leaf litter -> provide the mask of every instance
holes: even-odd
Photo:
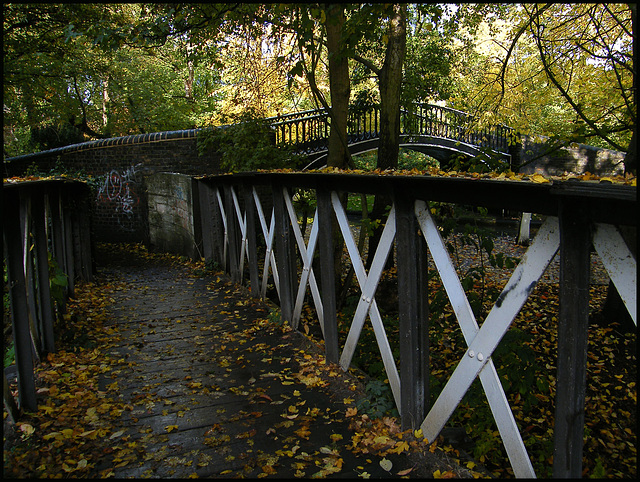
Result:
[[[357,458],[356,475],[362,478],[385,476],[406,477],[425,477],[437,478],[490,476],[478,462],[466,459],[463,451],[446,443],[442,437],[430,444],[419,433],[401,432],[396,417],[371,418],[357,410],[355,400],[363,395],[362,374],[355,369],[345,374],[338,367],[327,365],[321,353],[322,342],[287,329],[266,316],[255,320],[249,327],[233,326],[211,346],[202,346],[215,351],[218,368],[211,370],[208,379],[195,379],[183,374],[184,386],[194,397],[215,395],[231,366],[247,362],[246,357],[255,351],[264,363],[279,362],[282,370],[255,371],[229,389],[250,400],[251,411],[218,408],[218,414],[247,428],[233,433],[216,423],[200,430],[204,440],[203,449],[180,453],[178,444],[170,445],[168,436],[181,433],[180,419],[196,407],[182,406],[158,393],[162,387],[140,381],[129,402],[122,398],[122,387],[116,375],[137,366],[133,358],[106,354],[129,335],[108,320],[109,309],[117,295],[125,299],[130,287],[117,270],[107,273],[104,280],[79,285],[66,320],[69,330],[83,336],[67,340],[57,353],[49,355],[36,369],[38,388],[38,412],[28,413],[8,431],[5,411],[4,475],[14,477],[113,477],[124,468],[138,466],[138,477],[157,477],[159,472],[146,462],[163,463],[170,477],[180,467],[187,476],[198,476],[198,471],[223,458],[227,467],[210,476],[237,477],[329,477],[342,474],[347,459]],[[628,476],[635,471],[635,407],[636,401],[635,368],[634,337],[620,337],[615,325],[593,327],[589,343],[598,347],[590,351],[586,422],[585,475]],[[537,394],[540,403],[533,407],[524,407],[524,397],[510,392],[510,403],[529,449],[549,439],[553,413],[555,344],[554,311],[557,295],[551,285],[542,285],[516,321],[540,338],[529,345],[535,350],[537,363],[549,370]],[[243,304],[251,308],[254,302],[245,297],[239,301],[241,290],[219,274],[206,290],[225,289],[229,297],[222,307],[225,315],[241,320]],[[326,389],[338,379],[343,379],[337,396],[343,403],[341,409],[318,408],[299,398],[305,389]],[[115,252],[142,259],[189,266],[193,273],[201,273],[204,267],[173,256],[151,254],[139,245],[109,248]],[[158,406],[171,421],[158,430],[138,426],[138,433],[131,433],[129,424],[152,413]],[[251,424],[264,415],[260,407],[279,408],[280,420],[260,435]],[[263,332],[284,339],[271,353],[265,344],[250,342]],[[287,368],[292,356],[279,354],[295,335],[298,348],[294,348],[297,369]],[[232,440],[246,444],[246,450],[237,455],[221,449]],[[309,437],[321,429],[330,433],[325,442],[309,446]],[[493,460],[485,460],[495,476],[510,477],[510,468],[492,466]],[[401,454],[416,456],[414,465],[398,466],[396,457]],[[267,437],[271,450],[257,449],[254,440]],[[347,437],[326,428],[348,424]],[[455,357],[443,361],[440,370],[446,372],[454,367]],[[281,393],[273,394],[266,382],[280,382]],[[605,291],[596,288],[592,294],[601,299]],[[424,456],[438,454],[439,465]],[[213,328],[205,324],[199,328],[204,335]],[[173,351],[162,354],[169,357],[180,356]],[[251,348],[239,354],[238,346]],[[149,328],[142,322],[138,329]]]
[[[413,448],[430,454],[424,441],[394,429],[381,435],[378,426],[365,424],[354,405],[357,397],[363,395],[359,379],[326,362],[317,344],[269,318],[269,310],[221,274],[211,274],[205,290],[225,293],[216,313],[201,312],[200,323],[191,323],[203,338],[179,341],[178,330],[201,306],[191,299],[189,308],[174,306],[178,313],[171,320],[155,319],[155,307],[143,307],[149,318],[135,319],[145,300],[139,293],[152,290],[151,281],[135,274],[135,263],[186,267],[190,274],[176,281],[191,284],[200,282],[203,266],[175,256],[152,254],[140,245],[102,245],[98,248],[119,259],[120,266],[101,269],[94,283],[77,283],[75,299],[70,300],[65,321],[68,337],[61,341],[58,351],[47,356],[35,369],[38,389],[38,411],[26,414],[12,427],[5,413],[4,476],[19,478],[76,477],[80,478],[141,477],[285,477],[324,478],[349,474],[362,477],[426,475],[444,467],[470,478],[475,472],[460,468],[439,449],[444,459],[430,459],[421,472],[412,461],[392,458]],[[196,422],[206,414],[199,407],[203,400],[215,399],[235,395],[237,402],[216,404],[217,423],[201,426]],[[185,342],[196,347],[197,363],[210,367],[202,374],[191,361],[174,372],[170,364],[180,359]],[[158,343],[159,352],[145,351],[155,338],[172,337],[171,344]],[[156,363],[165,368],[155,375],[144,374],[139,367]],[[205,335],[224,321],[226,330],[212,339]],[[190,450],[184,441],[191,436],[203,440],[199,447]],[[246,378],[229,379],[237,366],[244,370]],[[274,421],[264,430],[257,420]],[[160,267],[154,272],[160,277],[168,275]],[[367,439],[379,441],[367,445]]]

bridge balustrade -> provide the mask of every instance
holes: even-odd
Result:
[[[198,187],[205,258],[223,265],[237,283],[248,281],[253,296],[265,298],[269,282],[276,284],[282,319],[297,329],[305,298],[315,307],[328,361],[348,369],[367,318],[371,323],[403,428],[421,429],[428,440],[434,441],[475,379],[479,377],[516,477],[535,477],[535,473],[493,362],[493,353],[555,255],[560,257],[558,350],[554,439],[554,477],[581,477],[587,349],[590,247],[594,246],[636,324],[636,263],[617,226],[636,226],[636,187],[586,183],[559,182],[540,184],[525,182],[419,176],[387,176],[319,173],[243,174],[199,178]],[[536,213],[546,218],[535,238],[484,321],[479,326],[428,205],[432,201]],[[427,253],[431,256],[447,293],[468,348],[434,404],[429,407],[429,314],[427,297]],[[342,193],[384,194],[394,200],[370,268],[366,270],[340,197]],[[362,292],[346,339],[342,345],[338,336],[333,244],[334,222],[342,237]],[[394,358],[376,300],[376,290],[387,259],[395,245],[398,282],[400,369]],[[297,189],[310,190],[318,203],[309,231],[302,233],[291,195]],[[271,202],[265,203],[264,190],[271,190]]]
[[[4,256],[11,310],[11,318],[18,386],[18,404],[9,392],[6,371],[4,381],[4,401],[10,415],[15,421],[20,410],[37,411],[34,371],[34,363],[47,353],[54,352],[56,348],[55,339],[56,302],[60,314],[64,313],[66,300],[75,293],[75,282],[80,279],[91,281],[93,274],[91,248],[89,187],[82,182],[62,180],[42,180],[3,184],[3,226]],[[63,299],[52,296],[50,281],[50,269],[54,270],[56,263],[68,282],[63,289]]]
[[[502,125],[490,126],[479,128],[475,125],[474,117],[467,113],[446,107],[424,103],[416,103],[401,109],[401,135],[409,138],[423,136],[436,137],[461,142],[500,153],[507,154],[516,134],[513,129]],[[304,154],[312,154],[327,150],[330,131],[330,117],[325,109],[317,109],[282,115],[267,119],[276,132],[276,145],[289,145],[294,147],[295,151]],[[347,127],[348,145],[379,138],[380,125],[380,108],[377,104],[368,106],[350,108]]]

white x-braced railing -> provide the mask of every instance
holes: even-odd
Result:
[[[491,356],[562,245],[558,216],[548,216],[480,327],[475,317],[442,237],[425,201],[414,200],[414,215],[449,299],[468,348],[437,399],[420,425],[425,437],[432,441],[436,439],[475,379],[479,378],[516,477],[535,477],[535,473]],[[349,367],[366,319],[370,319],[398,411],[402,414],[401,380],[375,298],[376,290],[388,257],[396,239],[396,205],[392,205],[369,271],[366,270],[338,192],[334,191],[330,195],[331,205],[359,285],[361,293],[339,360],[340,365],[345,372]],[[637,325],[636,302],[636,261],[618,230],[614,225],[594,223],[591,238],[593,245],[633,319]],[[281,195],[298,249],[301,267],[297,286],[291,326],[297,329],[308,286],[310,290],[323,334],[325,330],[322,299],[312,264],[320,230],[318,212],[316,208],[307,243],[298,223],[298,216],[287,188],[279,188],[274,195]],[[270,271],[280,297],[281,291],[274,250],[276,223],[273,209],[268,227],[259,196],[253,186],[251,198],[255,204],[266,248],[260,294],[264,299]],[[241,232],[240,259],[229,261],[243,267],[245,258],[249,263],[248,237],[246,208],[244,214],[232,185],[233,205]],[[226,217],[222,197],[216,186],[215,190],[223,221]],[[227,222],[223,222],[224,228],[225,257],[229,239]]]

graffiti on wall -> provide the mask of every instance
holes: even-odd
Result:
[[[97,198],[98,203],[114,204],[116,213],[133,214],[134,209],[140,202],[137,190],[136,170],[141,164],[130,167],[122,171],[113,170],[104,176],[100,181]]]

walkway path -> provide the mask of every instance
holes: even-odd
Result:
[[[122,398],[130,407],[123,414],[129,448],[121,451],[116,459],[115,477],[188,477],[196,474],[201,477],[356,477],[395,477],[408,470],[411,477],[432,477],[433,472],[451,470],[459,477],[469,477],[469,472],[455,464],[440,451],[418,455],[385,455],[394,465],[389,472],[380,467],[381,456],[351,452],[349,448],[355,430],[350,429],[347,413],[361,392],[357,379],[335,367],[327,367],[318,349],[299,333],[283,330],[279,324],[268,322],[269,307],[252,298],[220,276],[194,277],[191,270],[181,265],[144,258],[134,252],[113,251],[98,253],[98,270],[105,278],[123,287],[113,294],[110,318],[122,337],[111,353],[122,359],[123,369],[102,381],[104,387],[116,383]]]

